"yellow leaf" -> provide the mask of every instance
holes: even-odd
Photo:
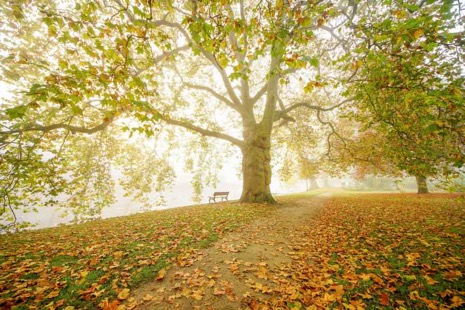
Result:
[[[404,279],[409,282],[416,280],[416,276],[414,275],[407,275],[403,277],[405,278]]]
[[[113,253],[114,258],[118,259],[122,257],[123,255],[123,251],[117,251]]]
[[[215,285],[216,281],[214,279],[210,279],[207,285],[209,287],[213,287]]]
[[[199,301],[203,299],[203,295],[201,293],[203,292],[199,291],[195,291],[190,295],[191,297],[192,298],[198,301]]]
[[[409,296],[411,300],[415,300],[420,299],[420,297],[418,291],[414,291],[410,292]]]
[[[325,293],[323,297],[323,300],[327,302],[333,302],[337,299],[332,295],[327,293]]]
[[[367,293],[362,293],[364,294],[360,293],[360,296],[362,296],[362,298],[367,299],[372,299],[373,297],[373,296]]]
[[[143,298],[144,301],[151,301],[153,298],[154,297],[150,294],[146,294]]]
[[[424,33],[423,29],[418,29],[413,33],[415,34],[413,34],[416,39],[420,38]]]
[[[56,291],[53,291],[46,296],[46,298],[50,299],[54,298],[58,296],[60,292],[58,290],[54,290]]]
[[[213,295],[217,296],[220,295],[224,295],[227,293],[223,290],[218,288],[214,288],[213,293]]]
[[[465,300],[464,302],[460,297],[456,296],[453,296],[451,300],[451,302],[454,304],[450,305],[455,308],[457,308],[464,304],[465,304]]]
[[[427,284],[430,285],[434,285],[438,283],[439,282],[435,280],[428,276],[422,276],[427,280]]]
[[[129,298],[130,293],[130,289],[126,288],[121,291],[120,292],[117,297],[120,300],[125,300]]]
[[[158,277],[157,275],[156,280],[160,281],[163,280],[166,274],[166,269],[164,268],[162,269],[158,272]]]

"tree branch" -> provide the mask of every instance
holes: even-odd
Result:
[[[235,104],[227,98],[221,95],[208,86],[191,84],[191,83],[184,82],[183,85],[184,85],[189,88],[194,89],[202,90],[207,92],[214,96],[214,97],[218,99],[230,107],[239,112],[240,112]]]
[[[242,140],[233,137],[229,135],[223,133],[202,128],[198,126],[192,124],[191,122],[183,120],[177,120],[173,119],[166,115],[160,114],[160,118],[167,123],[173,125],[182,127],[190,131],[198,133],[204,136],[214,137],[220,139],[227,141],[241,148],[243,147],[244,143]]]
[[[243,36],[243,46],[242,51],[240,51],[238,42],[235,31],[231,31],[228,35],[229,42],[236,57],[240,63],[246,63],[246,56],[248,49],[248,38],[247,31],[244,31]],[[250,99],[250,91],[249,82],[247,78],[241,77],[241,93],[244,103]],[[240,16],[245,25],[244,27],[247,28],[246,19],[244,9],[244,4],[241,0],[239,4],[240,6]],[[235,19],[233,10],[230,5],[227,5],[229,16],[231,20]],[[244,75],[245,69],[244,67],[241,71]]]
[[[344,100],[337,104],[333,106],[326,108],[320,106],[312,105],[306,102],[303,102],[297,103],[286,108],[281,110],[276,111],[275,120],[273,121],[277,121],[282,118],[286,118],[287,114],[292,111],[298,108],[303,107],[321,112],[330,111],[335,109],[345,104],[354,100],[354,98],[353,97]]]
[[[37,124],[30,124],[21,129],[17,129],[5,131],[0,131],[0,135],[8,135],[12,134],[25,132],[36,131],[47,132],[59,129],[64,129],[72,132],[76,132],[88,134],[92,134],[105,129],[111,124],[113,118],[109,118],[109,119],[98,125],[91,128],[76,126],[62,123],[58,124],[54,124],[45,126]]]
[[[191,38],[188,32],[183,28],[181,24],[167,21],[165,20],[158,20],[153,23],[158,26],[165,26],[174,28],[178,30],[185,38],[190,45],[194,46],[199,49],[202,54],[215,68],[220,74],[224,85],[231,100],[237,107],[241,107],[241,102],[238,97],[234,90],[228,77],[225,71],[218,63],[214,55],[203,48],[194,42]]]
[[[185,45],[181,46],[169,51],[170,52],[164,52],[160,55],[153,59],[153,62],[156,64],[163,60],[164,59],[176,54],[182,51],[188,50],[190,48],[188,45]]]
[[[254,105],[266,92],[268,88],[268,82],[266,82],[263,86],[251,99],[251,104]]]

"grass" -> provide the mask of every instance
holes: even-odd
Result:
[[[214,204],[216,205],[189,207],[144,213],[130,216],[90,222],[79,225],[73,225],[0,236],[0,308],[28,309],[33,308],[65,308],[70,305],[76,309],[96,309],[103,300],[113,301],[126,288],[133,289],[156,278],[160,270],[175,264],[185,265],[195,261],[198,249],[207,247],[223,235],[255,219],[268,214],[271,210],[260,205],[234,204]]]
[[[303,251],[298,259],[294,258],[285,271],[288,275],[283,281],[276,281],[274,304],[293,309],[302,309],[314,307],[334,309],[458,309],[465,306],[465,204],[463,198],[447,194],[419,196],[415,194],[361,194],[352,192],[347,194],[335,192],[333,198],[327,198],[321,211],[302,227],[296,227],[299,231],[289,242],[290,247],[296,246]],[[271,214],[277,208],[268,206],[230,203],[172,209],[61,227],[0,236],[0,308],[27,309],[65,309],[70,306],[79,309],[98,309],[101,305],[126,300],[125,290],[135,288],[161,276],[161,271],[173,265],[188,266],[198,259],[200,249],[208,247],[225,234],[243,226],[251,221]],[[278,198],[288,204],[295,199],[309,198],[322,192],[312,191]]]
[[[301,280],[293,285],[300,290],[302,296],[308,295],[309,291],[301,287],[310,287],[313,298],[308,297],[301,301],[302,309],[315,305],[327,308],[344,309],[457,309],[465,307],[465,204],[463,198],[457,195],[443,194],[420,195],[412,194],[350,194],[339,194],[334,198],[327,201],[322,212],[309,223],[304,236],[294,241],[307,250],[301,261],[294,261],[290,269],[291,277]],[[281,296],[285,301],[287,296]]]

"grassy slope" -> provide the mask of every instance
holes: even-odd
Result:
[[[266,215],[271,209],[259,205],[216,204],[216,205],[178,208],[90,222],[85,224],[60,227],[0,236],[0,308],[8,308],[15,305],[20,309],[26,309],[30,306],[45,307],[52,309],[70,306],[79,309],[94,309],[106,299],[110,301],[127,299],[128,288],[133,288],[146,282],[154,280],[161,270],[174,262],[181,265],[187,265],[196,259],[198,249],[206,247],[224,234],[252,220]]]

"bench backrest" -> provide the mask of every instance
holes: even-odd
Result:
[[[214,192],[214,195],[212,196],[226,196],[230,193],[228,192]]]

